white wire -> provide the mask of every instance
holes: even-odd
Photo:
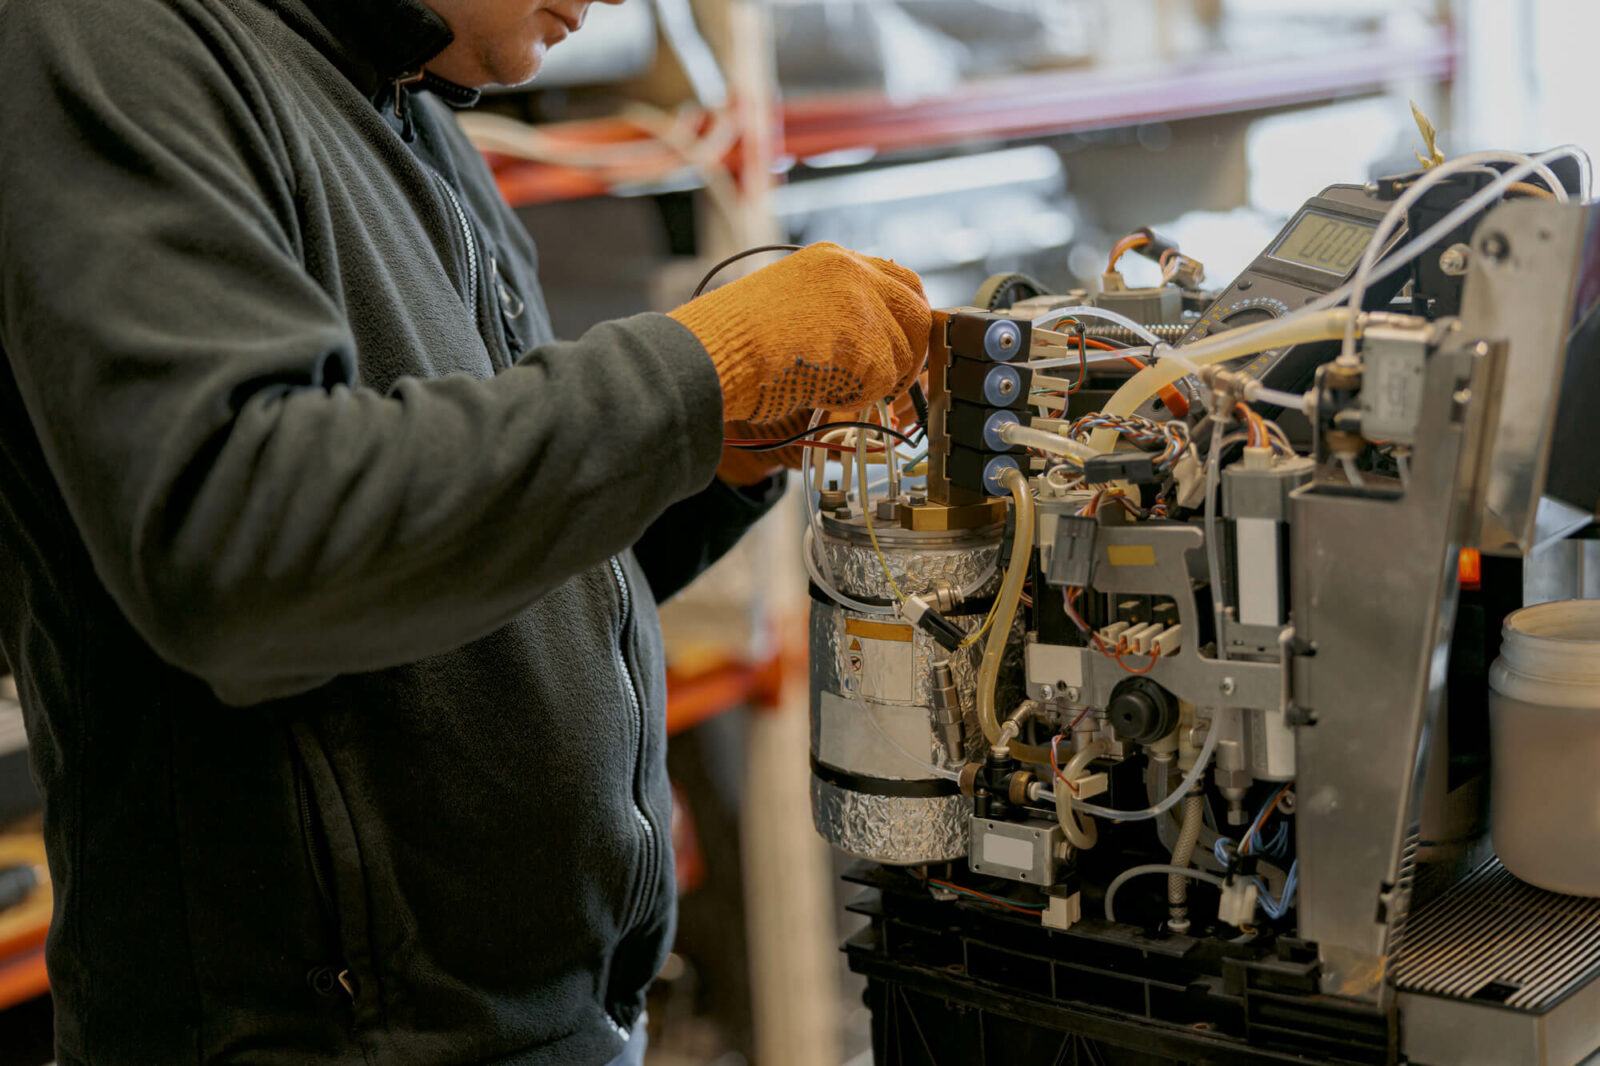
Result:
[[[1033,327],[1048,328],[1045,324],[1073,317],[1092,317],[1102,319],[1127,328],[1153,346],[1160,344],[1160,339],[1139,323],[1128,317],[1113,311],[1087,305],[1076,305],[1068,307],[1057,308],[1035,318],[1032,322]]]
[[[1517,153],[1495,151],[1474,153],[1456,158],[1429,169],[1394,202],[1370,238],[1351,282],[1351,307],[1359,311],[1379,255],[1392,233],[1404,222],[1411,207],[1430,189],[1447,179],[1465,171],[1477,169],[1488,163],[1506,163],[1515,164],[1505,173],[1519,178],[1528,173],[1538,173],[1562,203],[1567,199],[1565,189],[1545,163],[1545,158],[1571,154],[1558,149],[1533,158]],[[1353,316],[1346,323],[1341,359],[1354,359],[1356,324]],[[1432,246],[1420,240],[1411,242],[1413,247],[1427,248]]]
[[[1339,457],[1342,467],[1350,484],[1357,488],[1364,488],[1364,479],[1355,465],[1354,459],[1349,453]]]
[[[1150,346],[1142,346],[1133,348],[1119,349],[1113,352],[1098,352],[1093,355],[1087,355],[1081,362],[1091,367],[1102,363],[1119,362],[1129,356],[1137,358],[1148,356],[1152,350]],[[1079,367],[1080,359],[1076,356],[1031,360],[1022,365],[1033,371],[1063,367]]]

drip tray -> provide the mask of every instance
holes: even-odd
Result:
[[[1408,917],[1397,934],[1390,972],[1401,1012],[1402,1046],[1409,1061],[1420,1066],[1577,1066],[1600,1050],[1600,900],[1545,892],[1516,879],[1493,857]]]

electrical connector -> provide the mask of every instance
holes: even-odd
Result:
[[[1099,484],[1120,480],[1136,484],[1157,484],[1163,479],[1156,473],[1155,456],[1136,452],[1120,452],[1112,454],[1096,456],[1087,460],[1083,466],[1086,483]]]
[[[1103,642],[1109,645],[1115,646],[1122,634],[1132,628],[1132,624],[1127,621],[1118,621],[1102,628],[1098,634]]]
[[[958,650],[967,636],[964,632],[941,614],[925,600],[917,596],[907,596],[902,604],[902,612],[907,620],[931,635],[939,645],[949,651]]]
[[[1254,881],[1243,877],[1235,877],[1225,885],[1222,891],[1218,909],[1218,921],[1237,927],[1249,924],[1253,921],[1257,905],[1258,891]]]
[[[1186,448],[1173,467],[1172,473],[1176,486],[1175,505],[1186,510],[1194,510],[1200,506],[1205,497],[1205,472],[1204,465],[1196,456],[1193,449]]]
[[[1095,562],[1095,545],[1099,523],[1092,517],[1062,515],[1056,519],[1056,534],[1046,578],[1049,584],[1060,587],[1086,587],[1091,583]]]

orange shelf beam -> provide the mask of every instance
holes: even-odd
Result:
[[[1448,81],[1455,73],[1458,48],[1448,33],[1442,31],[1429,40],[1403,46],[1377,40],[1369,48],[1347,47],[1321,54],[1260,60],[1243,57],[1218,57],[1147,69],[1089,67],[976,80],[947,95],[907,101],[892,100],[876,92],[830,93],[785,101],[779,116],[781,153],[800,159],[853,148],[889,152],[1071,133],[1298,105],[1382,91],[1401,81]],[[610,186],[592,172],[538,163],[490,157],[502,193],[514,207],[605,194]],[[613,118],[547,125],[544,130],[578,146],[634,142],[644,136],[634,125]],[[737,171],[738,153],[733,152],[728,163]]]

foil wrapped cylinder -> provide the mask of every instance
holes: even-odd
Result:
[[[951,781],[932,770],[954,771],[986,748],[972,700],[983,643],[951,653],[900,617],[864,614],[841,607],[815,589],[810,620],[812,808],[815,827],[826,840],[852,856],[892,865],[918,865],[966,856],[970,804]],[[826,518],[817,545],[841,593],[866,602],[891,602],[894,594],[883,568],[886,563],[902,593],[933,594],[941,585],[974,592],[966,605],[948,617],[969,634],[981,626],[1000,582],[997,567],[1004,527],[951,531],[910,531],[883,522],[874,524],[884,559],[880,560],[859,517],[846,520]],[[933,665],[948,660],[962,696],[962,750],[951,751],[933,713]]]

